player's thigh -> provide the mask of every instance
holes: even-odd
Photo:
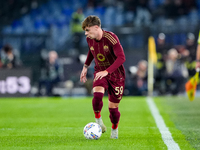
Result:
[[[104,78],[100,79],[93,81],[93,92],[98,92],[105,93],[105,90],[109,89],[108,88],[108,83],[106,79],[107,78]]]
[[[119,103],[121,101],[124,91],[125,81],[121,81],[115,82],[109,81],[109,85],[108,90],[109,101],[111,102],[110,105],[112,105],[112,103],[116,103],[115,107],[116,106],[118,106],[117,103]],[[113,105],[114,107],[114,104]]]

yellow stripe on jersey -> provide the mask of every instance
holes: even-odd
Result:
[[[117,41],[113,36],[108,33],[104,33],[106,34],[104,35],[114,46],[117,42]]]
[[[200,32],[199,30],[199,35],[198,39],[197,43],[198,42],[199,45],[200,43]]]
[[[111,34],[107,33],[105,35],[109,37],[113,40],[114,43],[117,43],[117,41]]]
[[[107,33],[108,36],[111,37],[117,44],[117,41],[111,34]]]
[[[115,44],[108,36],[105,36],[114,46]]]

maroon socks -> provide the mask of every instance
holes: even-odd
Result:
[[[94,92],[93,96],[94,95],[92,102],[93,108],[95,114],[95,118],[100,118],[101,116],[101,114],[100,113],[103,106],[103,100],[102,102],[103,96],[104,94],[100,92]]]
[[[112,123],[112,129],[117,129],[120,117],[120,113],[118,109],[119,108],[109,108],[110,116],[109,116]]]

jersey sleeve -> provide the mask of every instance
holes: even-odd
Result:
[[[93,54],[92,54],[90,49],[88,48],[89,49],[85,63],[85,65],[89,66],[94,58]],[[86,38],[88,45],[89,47],[89,38]]]
[[[94,58],[90,50],[89,49],[85,63],[88,67],[89,66]]]
[[[108,73],[112,73],[113,72],[122,65],[125,61],[125,55],[122,47],[119,41],[119,40],[116,35],[112,34],[114,35],[109,35],[110,43],[112,45],[113,51],[116,57],[117,57],[113,64],[105,70],[109,71],[108,72]]]
[[[87,49],[89,49],[85,63],[85,65],[89,66],[94,58],[94,55],[93,57],[92,53],[89,48]],[[87,44],[89,41],[89,39],[87,37]],[[88,45],[88,46],[89,46],[90,45]]]

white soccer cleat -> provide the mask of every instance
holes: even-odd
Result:
[[[118,128],[116,129],[112,129],[111,132],[111,137],[109,138],[114,139],[118,139]]]
[[[99,118],[95,118],[96,122],[97,123],[101,126],[102,130],[102,133],[106,132],[106,127],[103,123],[103,121],[101,117]]]

